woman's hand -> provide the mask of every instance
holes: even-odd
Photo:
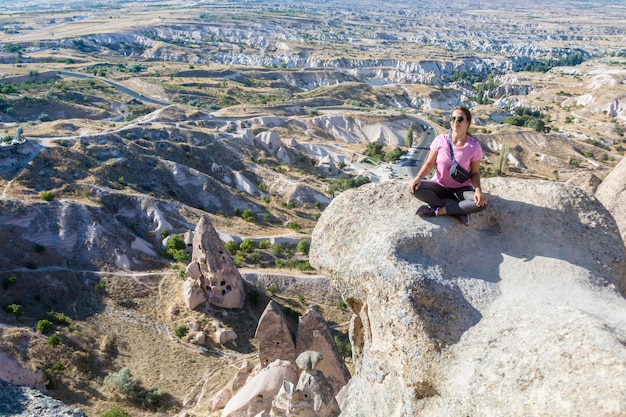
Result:
[[[418,189],[420,185],[422,180],[420,176],[418,175],[412,180],[409,186],[409,192],[412,194]]]
[[[481,189],[480,188],[476,188],[474,192],[474,199],[476,206],[481,207],[486,205],[487,204],[487,200],[485,196],[483,194]]]

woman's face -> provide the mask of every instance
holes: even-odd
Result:
[[[469,126],[469,121],[467,117],[462,110],[457,109],[453,111],[450,120],[450,125],[453,130],[461,130],[466,131]]]

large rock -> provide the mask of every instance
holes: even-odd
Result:
[[[285,381],[294,385],[298,378],[298,373],[296,367],[293,363],[288,361],[276,360],[264,368],[244,385],[228,402],[222,412],[222,417],[242,417],[253,416],[263,411],[270,413],[272,402],[279,392]]]
[[[626,158],[624,158],[611,172],[598,187],[595,196],[601,201],[614,217],[619,228],[623,240],[626,241]]]
[[[296,358],[296,351],[293,337],[290,331],[280,305],[272,300],[270,300],[259,320],[255,334],[259,347],[259,361],[261,366],[264,367],[278,359],[295,362]]]
[[[296,342],[296,351],[298,355],[308,351],[320,352],[323,358],[317,365],[316,369],[322,373],[328,381],[334,392],[336,394],[344,387],[349,380],[351,376],[343,358],[339,352],[327,322],[326,322],[319,307],[315,305],[311,305],[306,313],[300,317],[297,331]]]
[[[328,274],[356,315],[351,326],[355,372],[341,397],[342,416],[538,416],[542,415],[579,416],[614,416],[626,414],[626,302],[618,288],[626,289],[626,252],[616,224],[605,208],[581,189],[554,182],[494,178],[482,180],[490,201],[488,210],[472,216],[469,228],[449,217],[423,219],[414,215],[420,203],[407,193],[407,183],[373,183],[340,194],[324,212],[313,232],[310,261],[319,271]]]
[[[207,301],[216,306],[224,308],[243,308],[244,294],[243,280],[232,260],[226,251],[222,242],[207,216],[203,215],[200,219],[193,234],[193,246],[191,263],[186,267],[187,278],[182,287],[184,301],[188,308],[192,309]]]

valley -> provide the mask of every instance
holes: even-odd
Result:
[[[297,243],[309,241],[318,219],[337,194],[366,182],[407,182],[419,167],[401,166],[397,160],[433,135],[447,132],[449,111],[459,104],[470,107],[474,117],[471,132],[483,145],[482,175],[528,178],[563,182],[580,178],[604,179],[623,158],[626,147],[626,7],[621,1],[525,1],[514,5],[501,1],[462,1],[450,6],[434,1],[271,2],[263,1],[67,1],[62,3],[28,0],[15,3],[0,0],[0,239],[3,255],[0,259],[1,351],[12,355],[24,368],[44,371],[47,394],[97,417],[120,403],[134,416],[178,415],[217,416],[221,411],[208,409],[211,400],[231,379],[245,359],[255,364],[257,347],[253,332],[269,299],[281,304],[292,327],[311,304],[319,304],[340,345],[347,341],[351,311],[325,278],[312,269]],[[187,261],[167,257],[163,238],[192,230],[204,213],[224,240],[255,241],[254,251],[229,251],[246,280],[247,302],[241,311],[186,309],[180,294]],[[122,403],[102,391],[103,379],[126,365],[148,390],[155,385],[165,393],[158,408]],[[216,328],[233,329],[239,337],[235,345],[223,345],[213,340],[200,347],[175,333],[190,322],[210,331]],[[48,336],[33,330],[51,312],[59,312],[72,319],[55,330],[62,342],[58,348],[48,345]],[[278,249],[258,246],[261,241],[281,242]],[[21,305],[21,315],[7,306]]]

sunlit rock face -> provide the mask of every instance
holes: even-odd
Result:
[[[309,261],[321,272],[327,274],[354,312],[350,333],[355,369],[353,377],[338,397],[343,416],[408,416],[525,415],[529,409],[535,415],[579,415],[612,416],[626,413],[626,302],[622,294],[626,291],[626,251],[614,219],[598,200],[579,188],[556,182],[502,178],[483,179],[483,188],[489,198],[489,208],[471,216],[469,228],[450,217],[419,218],[414,212],[421,203],[408,194],[407,183],[372,183],[340,194],[325,210],[313,232]]]

